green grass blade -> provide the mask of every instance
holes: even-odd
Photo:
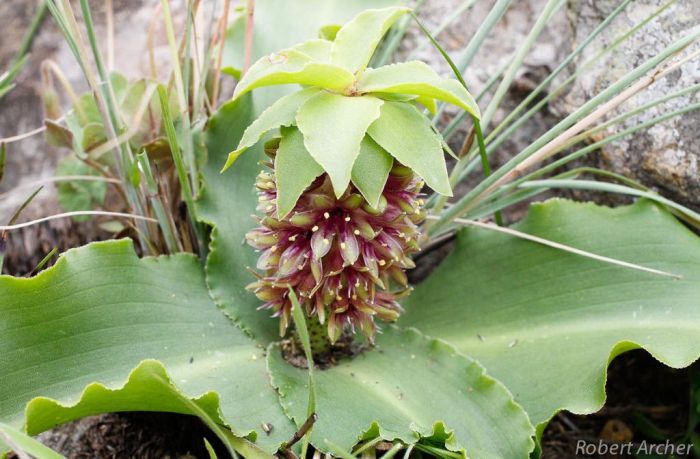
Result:
[[[183,160],[170,109],[168,95],[166,89],[163,85],[159,85],[157,89],[163,118],[163,125],[165,126],[167,138],[182,190],[182,195],[188,209],[191,221],[194,223],[198,220],[192,192]]]
[[[6,162],[7,152],[7,148],[6,144],[2,143],[0,143],[0,183],[1,183],[4,177]]]
[[[634,116],[644,112],[661,104],[670,100],[700,91],[700,83],[699,83],[683,89],[659,98],[653,100],[634,109],[617,116],[586,131],[572,138],[566,145],[573,145],[579,142],[583,141],[613,125],[619,124]]]
[[[308,417],[313,416],[316,410],[316,387],[314,375],[314,362],[311,347],[310,338],[307,326],[304,312],[293,289],[289,288],[289,296],[292,303],[292,314],[297,333],[302,344],[307,362],[308,370],[309,388],[307,412]],[[305,434],[302,440],[302,452],[301,457],[305,459],[308,447],[312,427]]]
[[[460,72],[455,64],[444,49],[431,34],[412,11],[411,15],[421,30],[440,53],[446,61],[452,70],[454,75],[463,87],[468,91],[468,86]],[[491,175],[491,170],[486,151],[483,134],[481,128],[481,122],[476,116],[472,116],[475,133],[477,140],[478,149],[482,163],[484,174],[487,177]],[[497,211],[495,218],[499,225],[502,225],[502,219],[501,214]],[[446,202],[446,196],[439,199],[442,203]],[[438,204],[438,211],[442,209]],[[451,183],[453,188],[455,183]]]
[[[13,59],[13,64],[17,63],[23,59],[27,54],[29,52],[37,32],[43,21],[46,15],[47,10],[47,6],[46,2],[40,2],[30,24],[25,33]]]
[[[401,443],[395,443],[390,450],[385,453],[382,457],[384,459],[392,459],[400,450],[404,448],[404,445]]]
[[[498,0],[482,23],[472,39],[457,59],[459,69],[463,72],[469,67],[484,41],[495,25],[504,15],[512,0]]]
[[[514,184],[540,176],[553,171],[600,148],[606,145],[659,123],[696,110],[700,110],[700,103],[695,103],[674,111],[651,119],[632,127],[608,136],[601,140],[593,143],[575,151],[549,164],[534,171],[521,179],[514,181]]]
[[[575,50],[568,55],[528,96],[514,109],[509,113],[503,121],[489,133],[487,142],[491,140],[504,128],[511,125],[514,118],[532,103],[539,94],[546,89],[549,85],[563,70],[567,68],[572,61],[604,30],[608,27],[611,22],[623,11],[632,0],[624,0],[577,46]]]
[[[457,67],[461,75],[471,64],[476,54],[481,47],[484,41],[495,25],[504,15],[512,0],[498,0],[480,26],[465,48],[457,59]],[[447,104],[441,103],[435,118],[439,119]]]
[[[548,0],[548,1],[524,41],[518,48],[514,56],[510,61],[501,81],[483,115],[482,114],[481,125],[488,127],[496,111],[499,107],[504,98],[525,58],[534,44],[535,41],[549,21],[553,14],[561,8],[566,0]],[[481,159],[482,169],[487,162],[488,153],[483,145],[479,145],[471,148],[470,152],[462,159],[456,163],[450,175],[451,183],[455,184],[460,181],[463,174],[464,169],[469,165],[477,151]],[[436,209],[441,211],[447,199],[443,198],[438,198]],[[485,174],[488,178],[491,174]]]
[[[484,86],[484,88],[477,95],[475,100],[479,103],[484,97],[502,77],[512,58],[510,58],[503,63],[491,76]],[[461,112],[454,117],[443,130],[442,134],[445,139],[448,140],[456,133],[459,126],[466,118],[469,114],[465,112]],[[437,123],[437,118],[433,120]]]
[[[519,185],[520,188],[545,187],[549,188],[570,189],[607,192],[646,198],[679,212],[696,222],[700,223],[700,214],[682,205],[661,196],[655,193],[621,185],[605,182],[586,180],[565,180],[549,179],[547,180],[536,180],[525,182]]]
[[[7,226],[11,226],[14,225],[21,215],[24,210],[38,194],[43,188],[43,185],[37,189],[23,202],[10,219]],[[0,274],[2,271],[3,265],[7,239],[7,230],[3,230],[0,234]]]
[[[447,222],[474,207],[483,196],[497,181],[502,179],[510,172],[553,139],[598,107],[620,93],[631,84],[641,78],[660,64],[675,55],[697,39],[700,35],[700,26],[696,26],[686,35],[672,44],[656,55],[626,74],[597,95],[584,104],[576,111],[567,117],[493,173],[490,177],[483,181],[463,197],[452,207],[444,212],[440,220],[431,228],[436,231]]]
[[[608,46],[599,52],[593,57],[578,67],[575,73],[568,77],[568,78],[539,101],[523,115],[513,122],[509,119],[509,124],[504,121],[493,131],[487,137],[486,141],[489,147],[489,151],[493,151],[504,142],[518,129],[527,121],[531,118],[550,101],[560,94],[572,83],[580,76],[587,72],[590,67],[601,59],[605,55],[611,52],[618,47],[678,0],[670,0],[634,27],[619,36]],[[504,128],[506,129],[502,132],[494,140],[494,136]],[[599,33],[598,28],[591,33]],[[589,41],[587,37],[582,44]],[[519,105],[515,110],[521,109]],[[469,166],[475,165],[475,162]]]
[[[148,197],[159,225],[163,234],[167,249],[170,254],[178,252],[179,248],[171,225],[171,221],[160,198],[158,186],[152,172],[149,159],[146,153],[137,154],[137,160],[140,166],[140,170],[145,180],[146,189],[148,190]]]
[[[433,37],[437,37],[441,33],[448,27],[454,23],[459,17],[476,3],[476,0],[466,0],[458,7],[433,30],[430,32]],[[428,42],[423,42],[411,51],[406,60],[409,61],[415,58],[416,54],[426,46]]]
[[[65,459],[64,456],[52,450],[38,441],[24,433],[4,423],[0,423],[0,439],[11,447],[20,459],[28,459],[31,457],[38,459]]]
[[[57,254],[58,250],[55,246],[37,265],[31,272],[27,277],[31,277],[34,273],[38,272]]]
[[[410,22],[410,18],[404,16],[386,37],[380,51],[376,54],[372,60],[372,66],[376,68],[387,64],[400,45],[407,31]],[[417,0],[413,8],[414,13],[420,9],[425,0]]]
[[[357,459],[352,454],[343,448],[333,442],[329,440],[325,440],[326,444],[333,455],[342,459]]]

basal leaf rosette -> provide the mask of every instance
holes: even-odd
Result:
[[[364,11],[338,30],[333,40],[314,39],[264,57],[253,65],[235,88],[234,100],[256,88],[273,85],[298,84],[304,87],[275,101],[246,130],[237,147],[229,156],[224,170],[271,131],[279,132],[270,171],[261,172],[258,179],[260,227],[248,233],[248,242],[262,253],[256,267],[263,272],[251,288],[280,321],[281,333],[289,326],[291,304],[287,296],[290,286],[305,303],[306,312],[328,326],[330,341],[336,341],[345,327],[360,328],[371,340],[376,330],[374,319],[395,320],[399,313],[398,297],[408,292],[405,271],[414,265],[408,256],[419,249],[420,232],[417,226],[423,218],[420,191],[424,184],[439,194],[452,195],[443,150],[444,142],[422,110],[434,111],[436,99],[455,104],[478,119],[479,109],[469,92],[456,80],[443,79],[423,62],[414,61],[369,69],[371,56],[389,27],[410,9],[394,7]]]

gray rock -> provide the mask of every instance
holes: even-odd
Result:
[[[700,210],[700,110],[673,119],[607,145],[599,153],[587,158],[589,163],[633,178],[674,200]],[[584,101],[594,96],[624,74],[658,53],[700,23],[700,3],[696,0],[679,0],[619,47],[594,63],[592,67],[577,79],[566,96],[555,102],[555,107],[565,114],[571,113]],[[581,65],[614,41],[616,37],[638,24],[667,2],[666,0],[634,0],[626,9],[583,53],[576,65]],[[616,109],[610,116],[621,114],[653,100],[700,82],[700,59],[696,58]],[[569,4],[569,16],[572,22],[573,38],[570,48],[585,38],[620,2],[616,0],[579,0]],[[608,130],[609,135],[660,115],[683,108],[689,104],[700,102],[700,94],[694,93],[665,103]],[[685,55],[700,50],[700,42],[686,48]]]

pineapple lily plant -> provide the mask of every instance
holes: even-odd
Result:
[[[397,320],[401,307],[396,300],[407,293],[408,284],[405,270],[415,266],[409,255],[418,251],[423,240],[418,226],[425,218],[421,191],[424,184],[442,194],[452,196],[441,138],[420,110],[421,104],[435,113],[435,99],[454,103],[477,118],[479,111],[471,95],[457,80],[441,79],[428,65],[418,61],[366,68],[383,34],[407,8],[398,7],[363,12],[338,31],[333,41],[318,38],[266,56],[253,65],[237,87],[233,97],[237,99],[253,89],[269,85],[302,84],[304,88],[283,97],[266,109],[246,130],[237,149],[229,155],[226,169],[269,130],[281,128],[279,138],[270,143],[271,171],[261,171],[258,177],[260,227],[247,234],[248,243],[262,252],[256,266],[265,272],[250,288],[280,320],[280,331],[283,336],[290,322],[292,305],[289,289],[295,290],[307,315],[328,328],[329,341],[336,342],[346,325],[373,340],[376,328],[375,317],[387,322]]]
[[[0,276],[0,445],[40,457],[57,457],[27,436],[88,415],[120,411],[165,411],[197,416],[209,427],[232,457],[294,457],[313,449],[340,457],[371,453],[380,442],[390,442],[386,456],[421,454],[447,458],[524,458],[537,454],[537,441],[550,418],[561,409],[588,414],[603,405],[606,364],[621,352],[642,346],[668,366],[686,367],[700,356],[700,241],[689,228],[700,226],[700,215],[640,187],[579,180],[576,169],[542,180],[555,167],[530,168],[560,152],[559,165],[582,154],[570,142],[603,115],[598,112],[643,87],[648,72],[659,78],[674,68],[663,65],[700,36],[698,28],[611,86],[489,176],[488,155],[500,138],[480,133],[492,120],[501,89],[482,113],[461,79],[444,79],[420,61],[381,65],[380,55],[410,18],[409,10],[390,1],[293,2],[309,19],[293,25],[274,1],[256,3],[256,26],[268,32],[255,36],[253,52],[262,57],[243,74],[231,99],[203,120],[184,109],[190,97],[171,97],[159,87],[164,151],[169,152],[179,180],[198,254],[184,253],[179,237],[158,251],[139,244],[140,252],[170,254],[139,259],[132,239],[99,242],[68,251],[52,267],[31,278]],[[507,206],[556,187],[587,187],[641,197],[635,204],[614,209],[559,199],[533,204],[526,218],[508,228],[486,221]],[[442,103],[455,106],[471,120],[472,131],[449,173],[444,154],[451,151],[428,115],[441,112]],[[411,288],[407,278],[416,256],[452,239],[455,248],[427,279]],[[452,197],[454,186],[480,162],[487,176],[462,196]],[[207,162],[199,168],[183,132],[198,136],[204,131]],[[232,43],[244,42],[245,14],[228,31]],[[509,2],[498,1],[482,27],[492,27]],[[166,234],[159,218],[148,217],[143,230]],[[501,83],[507,88],[519,63],[517,55]],[[563,3],[550,0],[541,15],[546,18]],[[156,159],[139,156],[141,174]],[[192,166],[198,173],[187,176],[179,166]],[[232,64],[243,62],[236,44]],[[307,40],[323,26],[323,38]]]

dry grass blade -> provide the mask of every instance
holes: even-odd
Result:
[[[23,223],[19,224],[12,224],[5,226],[0,226],[0,231],[11,231],[33,226],[48,221],[79,216],[105,216],[121,218],[126,218],[157,223],[155,219],[148,217],[126,213],[102,211],[72,211],[74,212],[69,212],[57,214]]]
[[[100,176],[82,175],[69,175],[67,176],[59,176],[49,177],[26,184],[21,184],[7,192],[0,194],[0,200],[1,200],[10,195],[24,189],[30,188],[34,188],[52,183],[70,181],[98,181],[120,185],[123,183],[118,179]],[[0,179],[1,181],[2,175],[0,172]],[[0,171],[3,169],[0,166]],[[0,153],[0,159],[2,156]]]
[[[247,0],[246,7],[245,38],[244,36],[244,65],[242,74],[245,74],[251,66],[253,38],[254,16],[254,8],[255,4],[254,0]]]
[[[700,50],[673,64],[657,70],[638,81],[576,123],[522,162],[511,171],[493,184],[493,189],[513,179],[522,175],[524,171],[536,164],[548,158],[554,154],[573,137],[587,128],[632,97],[679,68],[687,62],[700,56]]]
[[[11,226],[18,220],[24,210],[38,194],[44,187],[40,187],[31,194],[20,206],[9,220],[8,225]],[[4,227],[0,226],[0,274],[3,266],[4,256],[7,240],[7,233],[9,230]]]
[[[592,253],[563,244],[505,227],[498,226],[494,224],[461,218],[457,218],[452,221],[458,224],[466,226],[472,226],[506,234],[543,245],[577,255],[603,262],[652,274],[680,279],[682,276],[655,269]],[[438,217],[432,216],[428,216],[428,218],[437,220]]]
[[[24,133],[4,138],[0,138],[0,144],[6,144],[16,142],[33,136],[41,133],[46,130],[46,126],[42,126],[40,127]]]

